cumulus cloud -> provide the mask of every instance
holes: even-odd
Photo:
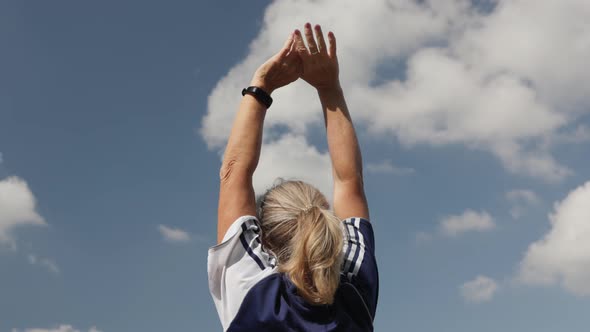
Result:
[[[466,0],[444,1],[427,0],[423,1],[401,0],[380,1],[368,3],[350,0],[304,1],[277,0],[267,7],[259,35],[251,42],[248,54],[220,80],[209,96],[207,113],[202,122],[201,133],[211,149],[221,149],[227,138],[234,114],[240,99],[239,93],[258,65],[279,49],[288,32],[308,21],[321,23],[326,30],[334,30],[338,38],[341,79],[353,117],[358,123],[357,128],[368,128],[376,137],[388,142],[392,136],[407,146],[422,144],[437,146],[461,144],[467,148],[487,151],[495,156],[508,172],[535,177],[549,182],[559,181],[573,173],[553,157],[550,142],[561,141],[557,137],[583,137],[585,132],[568,133],[569,128],[574,128],[580,114],[590,109],[590,71],[581,70],[590,56],[590,30],[587,25],[587,18],[590,14],[590,2],[583,0],[566,0],[540,3],[534,0],[499,1],[488,11],[479,10]],[[319,103],[313,89],[300,82],[274,92],[275,104],[267,117],[266,130],[271,131],[276,127],[286,128],[289,134],[306,137],[307,129],[322,120]]]
[[[449,236],[456,236],[467,232],[474,231],[482,232],[491,230],[496,227],[493,219],[486,211],[478,212],[468,209],[460,215],[451,215],[444,218],[440,221],[440,229],[443,234]]]
[[[476,303],[486,302],[491,300],[499,288],[497,283],[494,279],[481,275],[479,275],[473,280],[466,282],[460,286],[460,294],[467,302]]]
[[[412,168],[403,167],[399,167],[393,164],[391,160],[384,160],[379,162],[373,163],[367,163],[365,168],[368,173],[381,174],[403,175],[407,175],[415,173],[415,170]]]
[[[402,56],[419,47],[421,43],[433,42],[442,36],[448,29],[448,22],[460,17],[458,11],[465,11],[464,6],[436,4],[432,8],[420,5],[412,1],[375,2],[369,5],[350,0],[344,1],[321,1],[315,2],[286,0],[273,2],[266,8],[262,28],[258,36],[251,42],[249,54],[222,78],[209,96],[208,105],[209,112],[203,119],[201,133],[211,147],[224,145],[230,130],[234,114],[240,99],[239,92],[244,84],[248,83],[256,68],[270,56],[278,51],[289,33],[295,28],[300,28],[305,21],[321,22],[325,28],[336,31],[339,36],[339,49],[341,67],[347,69],[341,71],[343,85],[360,78],[365,84],[373,80],[380,59],[393,55]],[[294,133],[303,133],[307,125],[314,124],[321,120],[320,104],[315,91],[304,82],[298,81],[293,85],[275,92],[275,103],[267,119],[267,127],[280,124],[286,126]],[[380,26],[388,34],[374,34],[374,25]],[[387,35],[387,43],[382,39]]]
[[[35,198],[25,181],[17,177],[9,177],[0,181],[0,245],[4,244],[13,247],[17,244],[16,243],[13,234],[13,230],[20,227],[29,226],[42,226],[47,224],[35,209],[36,202]]]
[[[590,72],[583,69],[590,53],[590,32],[587,19],[590,14],[590,2],[582,0],[544,1],[526,0],[517,1],[500,1],[496,9],[491,15],[480,21],[477,27],[465,31],[464,37],[457,41],[457,49],[468,64],[477,65],[480,70],[489,73],[510,72],[527,81],[533,87],[542,101],[560,110],[578,112],[582,106],[588,112],[589,100],[586,91],[590,91]]]
[[[590,182],[588,182],[568,194],[564,200],[555,204],[554,212],[550,214],[551,228],[543,238],[531,244],[528,248],[520,265],[518,279],[527,284],[537,284],[544,285],[559,284],[571,293],[582,296],[590,296]]]
[[[158,226],[158,230],[162,236],[165,241],[175,243],[182,243],[190,241],[190,237],[189,233],[181,229],[168,226],[160,224]]]
[[[529,207],[533,205],[539,204],[540,200],[538,196],[534,192],[530,190],[520,189],[517,189],[506,192],[505,197],[510,202],[512,206],[510,210],[511,216],[515,219],[517,219],[524,215]]]
[[[64,324],[63,324],[53,328],[30,328],[22,330],[16,329],[12,329],[12,332],[84,332],[84,330],[80,330],[75,328],[70,325]],[[87,330],[89,332],[102,332],[94,326]]]
[[[509,171],[537,176],[544,176],[551,180],[558,180],[570,173],[565,167],[559,166],[547,152],[538,147],[525,151],[522,144],[556,130],[566,122],[564,116],[552,110],[538,99],[534,90],[522,83],[520,78],[512,74],[503,73],[489,77],[478,72],[447,49],[429,48],[416,52],[408,61],[407,79],[403,81],[390,81],[377,87],[359,86],[353,90],[353,97],[359,100],[365,98],[371,101],[367,104],[366,120],[370,130],[378,134],[393,134],[405,145],[424,143],[436,146],[461,143],[471,148],[488,150],[496,155]]]
[[[263,144],[259,165],[253,179],[255,192],[262,195],[273,183],[279,177],[283,178],[287,180],[294,179],[305,181],[315,186],[330,199],[333,193],[332,183],[331,162],[328,153],[319,152],[316,148],[308,144],[304,136],[287,134],[275,141]]]

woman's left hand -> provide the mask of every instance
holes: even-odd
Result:
[[[269,94],[273,91],[281,87],[293,82],[299,78],[302,73],[303,68],[301,60],[295,49],[294,38],[294,34],[291,33],[281,50],[258,68],[255,73],[250,84],[250,85],[260,87]]]

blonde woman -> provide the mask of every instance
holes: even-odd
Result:
[[[335,35],[330,31],[326,44],[320,25],[315,25],[315,39],[311,25],[306,23],[303,36],[298,29],[291,34],[280,51],[256,70],[250,88],[241,92],[244,96],[239,107],[225,152],[220,172],[220,191],[218,213],[218,245],[209,249],[208,258],[209,287],[224,330],[229,331],[372,331],[378,295],[378,276],[374,250],[374,238],[363,186],[361,153],[339,81]],[[301,77],[317,90],[323,109],[334,180],[334,198],[332,211],[323,194],[311,185],[300,181],[284,181],[277,184],[260,197],[258,208],[252,185],[252,177],[259,159],[264,119],[272,100],[269,96],[273,91],[294,81]]]

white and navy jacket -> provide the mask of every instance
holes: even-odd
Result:
[[[260,228],[257,218],[253,216],[242,216],[231,225],[220,244],[210,248],[208,254],[208,266],[209,288],[222,324],[224,331],[372,331],[378,295],[378,272],[375,257],[374,236],[370,221],[360,218],[349,218],[343,221],[345,228],[344,261],[342,267],[341,280],[332,305],[313,305],[306,302],[297,293],[296,288],[286,275],[278,272],[275,260],[262,246],[260,240]]]

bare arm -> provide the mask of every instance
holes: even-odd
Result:
[[[224,155],[220,172],[220,187],[218,211],[218,243],[220,242],[232,222],[242,215],[256,215],[255,196],[252,184],[252,177],[258,163],[262,139],[263,124],[267,108],[251,96],[246,94],[241,101]]]
[[[362,157],[355,131],[338,78],[339,73],[338,62],[336,54],[336,40],[334,34],[330,32],[328,36],[329,45],[326,45],[320,25],[315,25],[315,34],[317,43],[313,36],[311,25],[307,23],[304,32],[309,50],[304,44],[300,33],[295,34],[295,45],[303,63],[303,73],[302,78],[316,88],[322,105],[327,134],[328,145],[331,158],[334,181],[334,212],[339,218],[358,217],[369,218],[368,206],[364,190],[362,170]]]
[[[334,182],[334,210],[337,216],[342,219],[350,217],[362,217],[369,220],[368,206],[364,190],[362,167],[362,157],[355,131],[341,88],[338,86],[331,89],[318,90],[319,97],[322,104],[327,135],[329,151],[332,163]]]
[[[267,108],[252,96],[247,94],[243,97],[236,115],[224,155],[220,172],[220,187],[218,211],[218,232],[217,239],[220,244],[227,230],[238,217],[245,215],[256,215],[255,196],[252,184],[252,176],[258,164],[262,140],[263,124]],[[291,51],[293,47],[293,35],[291,34],[279,52],[258,68],[250,84],[261,88],[269,94],[275,90],[296,80],[301,72],[301,62],[296,53]]]

